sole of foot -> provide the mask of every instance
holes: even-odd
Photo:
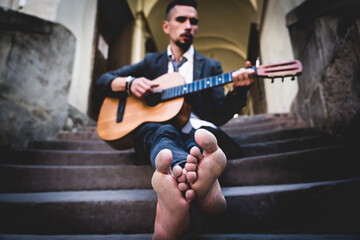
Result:
[[[179,184],[176,177],[171,173],[170,166],[172,159],[172,153],[168,150],[162,150],[158,155],[155,162],[156,168],[152,178],[152,185],[154,190],[157,194],[158,200],[157,205],[153,239],[179,239],[190,228],[190,214],[189,216],[190,202],[183,196],[183,192],[179,188]]]

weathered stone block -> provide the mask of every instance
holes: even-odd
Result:
[[[0,104],[1,108],[0,115],[0,143],[1,147],[24,148],[33,140],[42,140],[50,138],[61,128],[65,125],[68,105],[68,94],[71,78],[75,48],[75,38],[71,32],[61,25],[0,7]]]
[[[328,66],[320,82],[323,89],[324,102],[327,115],[326,128],[331,130],[336,133],[340,133],[344,131],[355,114],[360,111],[360,67],[360,18],[348,30],[344,40],[339,47],[336,55],[333,60]]]
[[[322,0],[317,1],[306,1],[287,15],[287,24],[289,29],[295,57],[303,62],[303,73],[299,79],[299,91],[295,101],[292,107],[292,111],[301,119],[320,129],[336,134],[342,134],[348,131],[349,123],[360,110],[360,76],[359,72],[360,58],[360,13],[358,10],[360,6],[360,2],[348,0],[340,1],[332,0],[328,1]]]

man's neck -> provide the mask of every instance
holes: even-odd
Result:
[[[186,51],[190,48],[190,46],[185,49],[181,48],[175,44],[170,44],[170,48],[173,55],[174,60],[178,62],[180,62],[181,57],[183,56]]]

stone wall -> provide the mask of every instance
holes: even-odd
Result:
[[[303,62],[303,74],[299,78],[299,91],[291,110],[300,118],[306,121],[311,125],[331,133],[338,134],[344,134],[349,128],[352,122],[358,126],[360,122],[353,120],[359,115],[360,109],[360,1],[345,0],[341,1],[335,0],[330,0],[310,1],[308,0],[292,11],[287,16],[287,25],[289,29],[295,57]]]
[[[68,114],[68,95],[72,72],[75,47],[75,39],[72,33],[61,25],[7,9],[0,8],[0,116],[0,147],[26,148],[31,141],[53,138],[58,130],[64,127]]]

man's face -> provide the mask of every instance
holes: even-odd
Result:
[[[163,22],[163,29],[165,33],[169,35],[171,43],[174,43],[181,48],[185,50],[189,48],[193,41],[194,36],[198,28],[197,22],[198,24],[197,10],[190,6],[177,5],[169,12],[169,19]]]

